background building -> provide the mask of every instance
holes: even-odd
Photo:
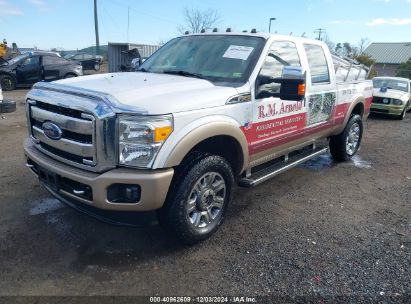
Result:
[[[376,61],[374,68],[378,74],[378,76],[395,76],[399,65],[407,62],[411,57],[411,42],[404,42],[400,43],[371,43],[364,52]]]

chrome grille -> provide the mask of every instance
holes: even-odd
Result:
[[[373,97],[372,103],[381,104],[390,104],[391,102],[391,98],[375,97]],[[386,102],[384,102],[384,99],[389,100]]]
[[[95,120],[93,115],[82,111],[48,103],[29,100],[30,130],[32,138],[46,154],[63,161],[66,160],[87,166],[93,166],[97,165],[96,145],[94,138],[95,130]],[[59,140],[51,139],[44,133],[42,126],[44,122],[52,122],[59,126],[62,131],[62,136]]]

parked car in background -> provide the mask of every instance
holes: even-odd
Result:
[[[74,77],[83,75],[83,70],[81,64],[65,59],[54,53],[46,52],[33,52],[20,55],[10,60],[6,60],[4,59],[0,61],[0,85],[4,91],[12,90],[18,87],[30,87],[35,83],[39,81],[52,81],[64,78]]]
[[[391,77],[375,77],[373,80],[373,101],[371,107],[371,112],[386,114],[394,116],[398,119],[403,120],[406,112],[411,109],[410,80],[405,78]]]
[[[103,57],[98,55],[93,55],[85,53],[75,53],[77,54],[73,54],[65,56],[66,59],[68,59],[76,61],[82,64],[83,68],[83,70],[94,70],[98,71],[100,69],[101,65],[103,62]]]
[[[16,111],[16,105],[15,101],[9,100],[5,100],[3,99],[2,90],[0,86],[0,115],[3,113],[8,113]]]

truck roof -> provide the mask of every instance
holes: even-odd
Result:
[[[263,32],[258,32],[254,33],[250,32],[206,32],[204,33],[194,33],[183,35],[180,37],[189,36],[194,36],[215,35],[219,35],[238,36],[242,36],[259,37],[263,38],[267,40],[271,38],[272,37],[285,39],[293,41],[308,42],[312,43],[314,42],[320,44],[324,44],[324,42],[318,40],[301,37],[285,35],[275,34]]]

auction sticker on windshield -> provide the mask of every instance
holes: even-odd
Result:
[[[224,53],[223,57],[226,58],[236,59],[247,60],[249,56],[254,49],[253,47],[240,46],[234,45],[230,45],[226,52]]]

